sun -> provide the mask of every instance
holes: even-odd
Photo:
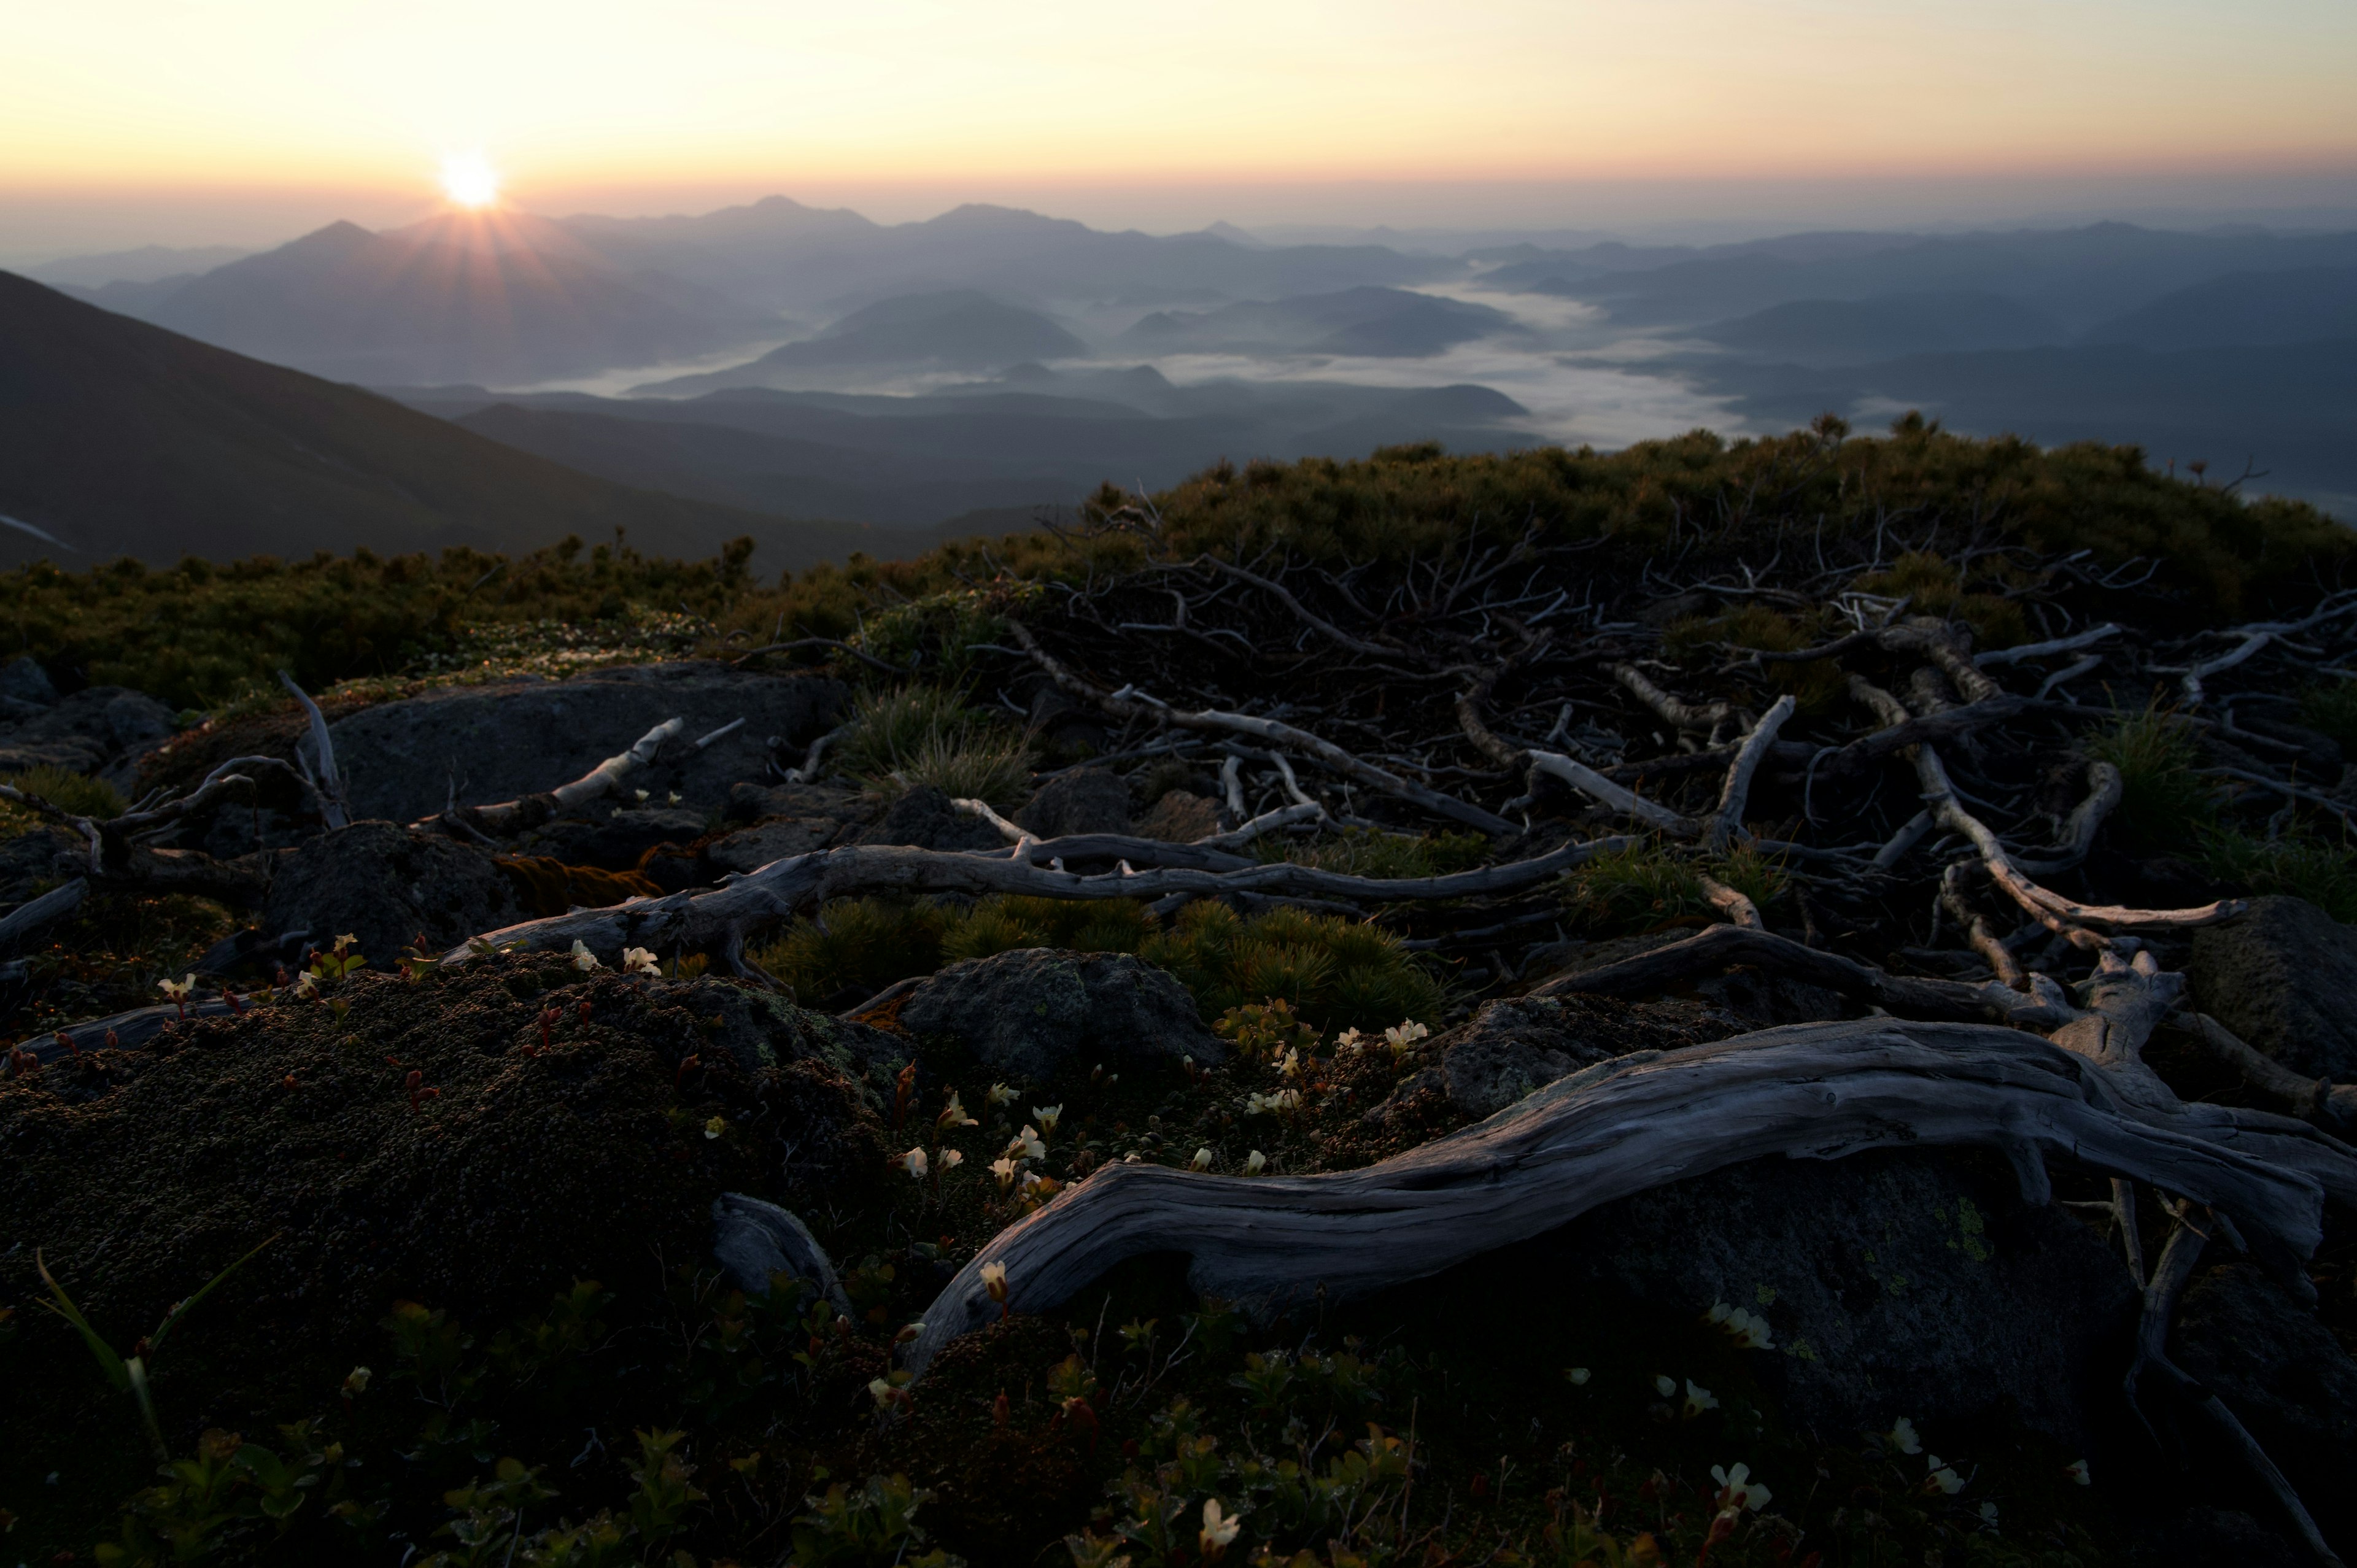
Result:
[[[447,198],[457,207],[478,209],[496,205],[500,193],[500,178],[497,172],[479,151],[446,156],[441,166],[440,178]]]

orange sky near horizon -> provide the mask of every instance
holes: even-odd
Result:
[[[568,191],[751,183],[790,191],[1022,180],[1033,185],[1329,179],[1745,178],[2357,166],[2357,8],[2341,0],[1987,0],[1972,6],[1908,1],[1459,0],[1208,0],[1182,10],[1038,0],[1016,7],[880,0],[856,8],[739,0],[352,4],[345,0],[89,0],[76,6],[15,7],[0,73],[0,191],[67,193],[320,187],[430,197],[443,158],[479,150],[518,204],[559,210]]]

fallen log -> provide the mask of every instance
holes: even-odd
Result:
[[[988,1242],[931,1304],[907,1363],[918,1371],[949,1341],[999,1316],[983,1270],[1001,1271],[1008,1305],[1030,1312],[1056,1305],[1124,1260],[1157,1251],[1188,1253],[1190,1288],[1233,1300],[1259,1316],[1367,1294],[1560,1227],[1598,1205],[1740,1162],[1772,1155],[1828,1160],[1882,1147],[1981,1146],[2005,1153],[2031,1201],[2050,1198],[2045,1160],[2055,1155],[2170,1190],[2230,1212],[2247,1232],[2302,1258],[2320,1240],[2323,1189],[2312,1176],[2136,1117],[2094,1063],[2025,1032],[1985,1026],[1921,1024],[1881,1018],[1783,1027],[1671,1052],[1639,1052],[1567,1077],[1474,1126],[1361,1170],[1290,1178],[1226,1176],[1139,1164],[1105,1166]]]
[[[782,859],[711,887],[531,921],[476,936],[444,956],[451,965],[497,951],[564,950],[578,940],[607,962],[617,962],[624,946],[714,954],[741,977],[762,979],[743,959],[747,938],[832,897],[871,892],[999,894],[1074,899],[1251,895],[1379,903],[1468,897],[1520,892],[1634,841],[1620,837],[1577,843],[1529,859],[1442,875],[1404,878],[1368,878],[1285,862],[1259,864],[1219,850],[1103,833],[1036,842],[996,851],[948,852],[903,846],[847,845]],[[1113,871],[1086,874],[1056,868],[1052,862],[1114,858]]]

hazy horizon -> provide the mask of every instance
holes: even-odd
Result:
[[[775,193],[894,223],[981,201],[1162,234],[1206,226],[1576,230],[1675,240],[1741,238],[1792,229],[1964,226],[2142,217],[2171,227],[2238,220],[2320,226],[2357,220],[2357,9],[2322,0],[2256,0],[2245,5],[2000,0],[1975,8],[1825,0],[1766,8],[1722,0],[1569,5],[1484,0],[1451,6],[1213,0],[1184,19],[1045,0],[1017,11],[887,0],[851,14],[688,0],[657,16],[612,1],[359,10],[262,0],[228,11],[128,0],[107,9],[54,7],[16,17],[0,123],[0,265],[140,246],[273,245],[339,218],[385,228],[435,210],[438,168],[454,156],[486,159],[513,208],[552,215],[700,212]]]

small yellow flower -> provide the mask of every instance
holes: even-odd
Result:
[[[681,804],[683,798],[679,791],[674,790],[668,793],[667,800],[669,805],[675,807]]]
[[[1020,1168],[1011,1157],[1001,1157],[992,1163],[988,1168],[996,1179],[1001,1195],[1005,1194],[1012,1185]]]
[[[993,1262],[982,1265],[979,1275],[991,1300],[1004,1304],[1008,1298],[1007,1271],[1002,1262]]]
[[[727,1124],[724,1118],[716,1114],[705,1122],[704,1134],[707,1140],[716,1140],[726,1132]]]
[[[348,1397],[365,1392],[373,1375],[371,1369],[365,1365],[356,1365],[343,1381],[343,1391]]]
[[[651,798],[651,792],[644,789],[638,789],[633,791],[635,800],[641,805]]]
[[[195,978],[192,972],[183,980],[176,982],[167,978],[159,980],[157,984],[168,999],[177,1003],[184,1001],[193,990]]]

